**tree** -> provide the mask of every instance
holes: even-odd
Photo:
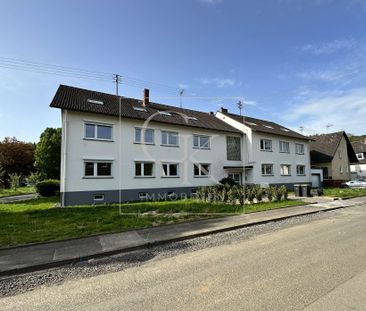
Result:
[[[29,175],[34,169],[33,163],[34,161],[34,145],[30,143],[19,141],[15,138],[6,138],[0,142],[0,178],[5,187],[10,187],[10,174],[18,174],[24,177]]]
[[[39,143],[36,145],[35,158],[35,166],[39,172],[49,179],[60,179],[61,148],[61,128],[46,128],[42,134],[41,134]]]

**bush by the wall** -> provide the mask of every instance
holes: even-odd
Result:
[[[60,183],[58,180],[54,180],[50,179],[49,180],[45,180],[41,182],[39,182],[36,186],[37,193],[44,197],[50,197],[56,195],[60,190]]]
[[[235,181],[231,178],[229,177],[225,177],[223,178],[218,182],[222,185],[234,186],[237,185]]]

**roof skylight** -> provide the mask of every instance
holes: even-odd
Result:
[[[251,122],[246,121],[244,122],[250,125],[256,126],[258,124]]]
[[[266,125],[263,124],[263,126],[270,129],[274,129],[272,126]]]
[[[148,111],[144,108],[140,107],[134,107],[132,108],[136,111],[142,112],[146,112]]]
[[[290,130],[285,128],[282,128],[280,129],[286,132],[289,132]]]
[[[95,104],[102,105],[104,104],[103,101],[95,100],[91,99],[87,99],[87,102],[91,104]]]
[[[171,113],[164,111],[158,111],[158,112],[160,115],[171,116]]]
[[[199,120],[195,117],[192,117],[188,116],[188,120],[198,121],[196,120]]]

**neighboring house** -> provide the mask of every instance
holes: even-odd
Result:
[[[310,151],[311,159],[311,164],[313,168],[322,169],[323,173],[324,181],[331,180],[338,182],[340,182],[351,180],[350,163],[357,163],[358,161],[351,144],[345,132],[341,131],[341,132],[311,136],[312,140],[310,144],[311,152]]]
[[[50,106],[61,109],[62,127],[61,192],[62,205],[88,204],[143,200],[147,198],[181,195],[190,195],[195,192],[198,186],[214,185],[221,179],[231,173],[236,173],[235,168],[242,167],[242,132],[209,113],[200,112],[149,102],[149,91],[145,90],[143,100],[123,97],[62,85],[58,89]],[[304,156],[303,164],[308,166]]]
[[[294,184],[311,184],[311,179],[309,145],[309,138],[276,123],[235,114],[229,113],[227,109],[222,108],[216,113],[216,117],[239,130],[244,134],[243,155],[243,167],[237,168],[237,172],[244,175],[245,182],[249,184],[260,184],[264,186],[271,185],[286,185],[290,190]]]
[[[358,159],[359,163],[351,165],[351,172],[356,174],[356,178],[366,178],[366,139],[365,137],[364,141],[359,141],[353,142],[351,143],[354,150]]]

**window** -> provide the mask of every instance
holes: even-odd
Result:
[[[154,163],[152,162],[135,162],[135,177],[153,177],[153,173]]]
[[[228,177],[234,180],[236,184],[240,185],[241,183],[241,173],[230,173],[229,172]]]
[[[241,159],[241,148],[240,137],[232,137],[228,136],[226,137],[227,147],[227,160],[234,161],[240,161]]]
[[[340,166],[339,170],[342,175],[343,173],[343,166]]]
[[[178,177],[178,164],[170,163],[166,163],[162,164],[162,177]]]
[[[154,144],[154,130],[152,129],[142,128],[136,127],[135,130],[135,143]]]
[[[300,175],[304,176],[305,174],[305,165],[297,165],[296,168],[296,174],[299,175]]]
[[[94,194],[93,197],[93,201],[104,201],[104,194]]]
[[[328,168],[327,167],[323,167],[321,168],[323,172],[323,177],[324,179],[328,179],[329,177],[328,172]]]
[[[270,129],[274,129],[272,126],[266,125],[263,124],[263,126]]]
[[[178,146],[178,134],[179,133],[175,132],[162,131],[162,145],[169,146]]]
[[[203,149],[209,149],[210,147],[210,138],[209,136],[197,135],[193,135],[193,146],[194,148]]]
[[[171,113],[164,111],[159,111],[157,112],[161,115],[167,116],[171,116]]]
[[[267,139],[261,139],[260,142],[260,149],[263,151],[272,151],[272,141]]]
[[[111,177],[112,175],[111,168],[113,163],[109,162],[91,162],[87,161],[89,162],[84,162],[84,177]]]
[[[196,121],[199,120],[195,117],[192,117],[188,116],[187,120],[188,119],[189,120]]]
[[[262,164],[262,175],[271,176],[273,175],[273,164]]]
[[[295,143],[297,144],[295,144],[296,154],[301,155],[305,154],[304,153],[304,145],[302,144]]]
[[[194,177],[206,177],[210,175],[210,164],[206,164],[196,163],[198,164],[194,164]]]
[[[284,141],[280,141],[280,152],[283,153],[290,153],[290,146],[289,142]]]
[[[343,159],[342,158],[341,150],[338,150],[338,155],[339,159]]]
[[[357,156],[358,159],[364,159],[364,157],[363,153],[358,153]]]
[[[291,174],[291,166],[286,164],[281,164],[280,166],[280,170],[281,176],[290,176]]]
[[[110,125],[91,123],[85,123],[85,129],[84,138],[88,139],[107,140],[112,140],[112,126]]]

